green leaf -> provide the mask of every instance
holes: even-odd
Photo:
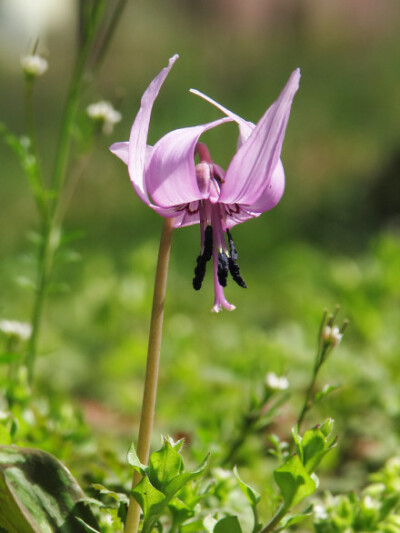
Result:
[[[329,385],[328,384],[324,386],[322,390],[316,393],[314,399],[315,402],[319,401],[326,397],[328,395],[341,387],[339,384]]]
[[[236,516],[228,516],[218,521],[214,528],[213,533],[243,533],[239,522]]]
[[[90,533],[101,533],[99,530],[95,529],[82,520],[83,519],[77,518],[78,522],[84,527],[85,531],[89,532]]]
[[[297,455],[294,455],[283,465],[274,471],[274,478],[283,496],[285,508],[288,509],[302,501],[305,498],[313,494],[316,489],[316,483],[311,477],[305,469]]]
[[[198,478],[202,475],[206,468],[208,460],[208,455],[197,469],[191,472],[184,472],[175,477],[165,488],[165,492],[166,496],[170,499],[182,489],[189,482]]]
[[[183,468],[183,461],[181,455],[171,445],[169,441],[165,440],[162,447],[159,451],[152,453],[150,457],[148,475],[150,480],[154,487],[164,492],[166,487],[174,478],[180,474]]]
[[[143,533],[151,530],[152,526],[157,519],[166,502],[166,496],[154,487],[145,475],[132,491],[132,494],[139,504],[143,511],[144,516],[143,529]]]
[[[296,447],[296,450],[299,456],[302,463],[303,463],[303,456],[302,439],[301,435],[299,433],[299,429],[297,425],[295,425],[292,429],[292,433],[294,442]]]
[[[142,464],[139,459],[137,455],[137,453],[134,444],[132,443],[129,450],[127,456],[127,462],[143,475],[148,471],[148,467],[147,466]]]
[[[326,439],[322,432],[321,432],[319,428],[314,428],[305,432],[302,440],[303,458],[303,464],[307,472],[310,473],[314,472],[319,463],[328,450]]]
[[[61,530],[65,533],[86,533],[87,529],[79,520],[98,531],[99,527],[85,500],[85,495],[68,470],[53,456],[43,451],[13,446],[0,446],[0,528],[4,529],[9,533],[51,533]]]
[[[253,508],[254,507],[259,503],[261,497],[259,493],[251,487],[244,482],[243,482],[238,473],[236,465],[233,470],[233,472],[239,484],[240,488]]]
[[[279,529],[276,531],[283,531],[285,530],[291,526],[299,523],[303,521],[308,517],[312,515],[312,506],[308,506],[302,513],[295,514],[293,515],[288,515],[283,518],[279,524]]]

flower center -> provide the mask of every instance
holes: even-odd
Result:
[[[225,298],[223,289],[227,284],[228,273],[240,287],[247,288],[246,284],[240,274],[240,270],[237,262],[238,254],[231,234],[225,223],[226,206],[218,202],[220,187],[223,182],[222,171],[218,170],[211,159],[208,149],[204,144],[198,142],[195,152],[200,156],[200,162],[196,164],[196,176],[199,189],[203,197],[199,202],[199,208],[201,235],[201,252],[196,261],[196,266],[194,271],[193,286],[196,291],[200,289],[205,276],[207,263],[213,258],[213,265],[215,300],[213,310],[218,311],[223,307],[230,310],[235,309]]]

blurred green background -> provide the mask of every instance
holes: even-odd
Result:
[[[56,280],[67,284],[67,289],[51,296],[47,304],[38,365],[40,387],[43,392],[68,394],[79,403],[89,424],[102,435],[115,436],[123,449],[127,448],[135,429],[140,406],[155,263],[162,220],[136,198],[125,167],[107,151],[110,143],[127,139],[144,89],[175,52],[180,55],[154,107],[149,139],[152,143],[171,129],[211,121],[221,114],[188,92],[190,86],[199,89],[248,120],[256,122],[278,95],[294,67],[302,68],[301,86],[294,102],[282,154],[287,180],[285,196],[274,210],[233,230],[247,292],[230,283],[226,295],[238,310],[211,315],[213,295],[210,271],[200,293],[192,290],[193,271],[201,242],[198,226],[177,230],[174,235],[165,316],[156,434],[187,434],[200,450],[229,437],[249,395],[268,371],[289,375],[293,397],[275,430],[286,437],[296,418],[299,400],[310,376],[320,318],[325,307],[343,306],[340,317],[351,319],[344,341],[324,368],[322,381],[343,385],[313,412],[308,424],[330,415],[337,419],[340,442],[334,466],[339,486],[353,486],[362,481],[365,470],[375,467],[398,449],[400,433],[400,262],[399,21],[399,0],[246,0],[130,1],[98,78],[89,85],[81,104],[80,120],[85,123],[85,106],[101,97],[111,100],[124,115],[111,136],[100,139],[85,165],[66,217],[66,230],[83,232],[74,247],[81,260],[58,266]],[[23,173],[8,148],[0,143],[1,176],[0,180],[1,270],[0,317],[29,321],[33,296],[19,282],[34,273],[28,234],[38,223]],[[49,70],[35,86],[39,146],[45,172],[51,170],[62,108],[77,42],[75,3],[64,2],[61,23],[56,14],[39,47],[49,54]],[[9,3],[1,0],[0,117],[18,135],[24,133],[22,81],[18,57],[30,49],[33,40],[27,20],[10,16]],[[225,167],[234,153],[237,133],[233,125],[226,125],[205,136],[214,160]]]

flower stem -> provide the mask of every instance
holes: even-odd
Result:
[[[45,190],[41,180],[35,136],[34,120],[32,102],[32,83],[26,80],[25,93],[27,127],[32,146],[37,162],[37,175],[34,176],[33,189],[41,221],[41,241],[38,256],[37,284],[32,314],[32,332],[29,341],[25,361],[27,368],[29,384],[32,388],[34,377],[34,367],[45,299],[52,273],[55,249],[51,241],[57,224],[62,222],[58,212],[61,196],[67,171],[71,142],[71,133],[75,119],[84,82],[84,78],[87,62],[101,19],[102,11],[105,5],[105,0],[101,0],[95,7],[90,27],[82,47],[77,56],[71,82],[69,88],[63,115],[59,140],[56,155],[50,190]]]
[[[327,317],[327,312],[325,311],[321,322],[318,337],[318,346],[314,364],[313,373],[308,387],[305,396],[304,402],[297,421],[297,426],[299,431],[306,415],[312,406],[313,400],[313,392],[319,371],[322,365],[325,360],[328,346],[323,340],[323,330],[325,326]]]
[[[48,223],[44,222],[44,226],[41,235],[42,239],[40,243],[37,270],[37,283],[31,321],[32,327],[32,331],[28,343],[25,361],[28,375],[28,383],[32,388],[34,376],[34,364],[37,351],[37,345],[44,303],[50,276],[52,264],[52,260],[50,250],[50,235],[51,229]]]
[[[137,452],[140,462],[144,464],[148,463],[156,400],[163,320],[164,308],[169,260],[173,227],[173,219],[165,218],[160,243],[157,263],[149,337],[146,372],[143,395],[141,415],[137,448]],[[140,508],[135,499],[131,496],[124,533],[137,533],[140,517]],[[132,489],[136,486],[140,479],[140,475],[135,471],[132,483]]]
[[[281,520],[284,517],[288,510],[285,505],[284,506],[283,503],[274,516],[270,521],[260,532],[261,533],[268,533],[274,530]]]

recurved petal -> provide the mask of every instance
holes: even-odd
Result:
[[[148,131],[153,104],[165,79],[179,55],[174,55],[169,61],[168,66],[163,69],[150,84],[143,95],[141,101],[141,106],[137,114],[131,130],[129,142],[128,167],[131,180],[136,192],[143,202],[150,206],[144,175],[144,171],[146,160],[146,151]]]
[[[299,86],[300,72],[298,68],[291,75],[286,85],[277,100],[266,112],[257,124],[251,134],[234,156],[226,172],[225,181],[221,188],[220,201],[226,203],[236,203],[251,206],[258,205],[259,198],[263,197],[264,206],[268,205],[265,196],[268,192],[269,185],[280,158],[281,150],[293,98]],[[276,196],[273,186],[271,192]]]
[[[109,149],[115,155],[119,158],[127,165],[128,165],[129,152],[129,142],[118,142],[113,144],[112,144]]]
[[[190,92],[202,98],[216,107],[238,124],[239,128],[238,150],[247,139],[251,133],[255,126],[253,123],[245,120],[236,114],[226,108],[214,100],[203,93],[195,89],[190,89]]]
[[[202,125],[175,130],[162,137],[153,147],[145,174],[145,180],[148,193],[155,204],[161,207],[171,207],[189,203],[203,198],[203,194],[199,189],[196,178],[194,153],[196,144],[199,138],[205,131],[231,120],[230,118],[225,118]]]
[[[272,174],[272,176],[267,185],[258,197],[256,201],[247,207],[252,212],[261,214],[273,208],[280,200],[284,192],[285,186],[285,175],[282,162],[279,160]]]

